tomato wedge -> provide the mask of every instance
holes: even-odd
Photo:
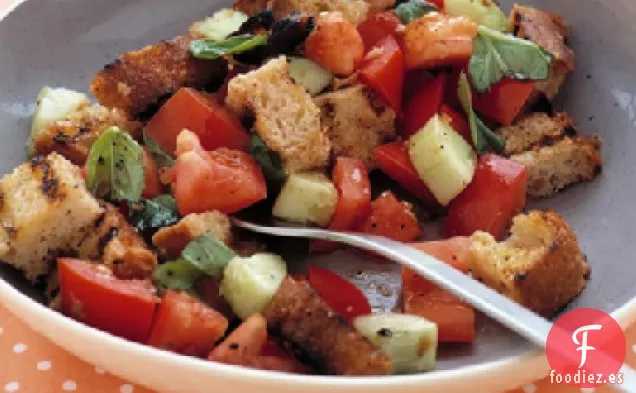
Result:
[[[448,119],[452,128],[466,140],[471,146],[473,145],[471,132],[469,124],[467,119],[465,115],[457,111],[448,105],[444,104],[440,110],[440,114],[444,117]]]
[[[405,105],[403,114],[404,118],[401,136],[406,139],[418,132],[421,128],[425,126],[433,116],[439,112],[440,108],[444,101],[447,79],[447,73],[441,71],[433,80],[421,87],[418,91],[414,93]]]
[[[401,109],[402,92],[404,80],[404,59],[400,48],[397,42],[393,36],[389,35],[376,43],[374,51],[379,51],[376,55],[371,56],[370,54],[364,59],[359,68],[359,73],[360,81],[373,89],[378,95],[382,101],[390,107],[397,113],[401,113]]]
[[[148,337],[155,312],[156,306],[159,300],[154,294],[154,290],[150,282],[134,280],[119,280],[108,270],[81,260],[66,258],[58,258],[58,269],[62,310],[64,314],[84,323],[117,336],[137,342],[146,342]]]
[[[187,294],[169,290],[164,296],[158,310],[147,345],[158,348],[192,356],[205,357],[210,351],[218,340],[223,337],[228,327],[228,320],[222,315],[199,300]]]
[[[335,231],[351,231],[356,229],[358,224],[369,214],[371,202],[371,187],[367,169],[365,164],[361,160],[344,157],[338,157],[333,170],[333,180],[339,196],[334,214],[329,225],[329,229]],[[338,247],[338,243],[323,241],[313,241],[311,244],[311,251],[329,251]]]
[[[220,147],[242,150],[246,148],[249,142],[249,136],[238,120],[212,97],[190,88],[180,88],[159,110],[148,123],[145,130],[165,151],[171,154],[175,153],[177,138],[180,132],[186,129],[196,134],[200,139],[202,146],[207,150],[213,150]]]
[[[458,270],[468,274],[468,268],[471,256],[472,255],[470,250],[471,242],[470,238],[458,236],[444,240],[414,243],[411,246],[444,262]]]
[[[363,315],[371,314],[371,308],[368,300],[361,290],[352,283],[329,270],[316,266],[309,266],[308,271],[308,278],[310,285],[313,289],[332,309],[346,320],[351,321],[357,317]]]
[[[404,312],[408,314],[417,315],[425,318],[436,323],[438,327],[438,338],[440,342],[453,342],[458,343],[475,341],[476,335],[476,331],[475,326],[476,314],[474,310],[471,306],[460,299],[440,288],[432,284],[427,282],[415,284],[403,284],[403,292],[402,299]]]
[[[374,14],[373,14],[360,24],[357,27],[364,43],[365,53],[372,49],[376,44],[387,36],[391,36],[395,37],[399,26],[402,25],[401,20],[397,17],[393,11],[386,11]]]
[[[530,81],[520,81],[507,78],[490,87],[489,91],[483,94],[473,94],[473,103],[475,111],[487,118],[496,121],[505,125],[511,125],[526,105],[533,95],[535,84]]]
[[[404,146],[403,142],[396,142],[379,146],[374,149],[374,157],[380,170],[390,177],[411,193],[420,199],[426,206],[435,210],[441,209],[441,206],[426,184],[422,181],[412,163],[409,155]]]
[[[399,201],[392,192],[386,191],[371,203],[371,213],[364,222],[361,227],[361,232],[374,235],[386,237],[397,241],[406,242],[411,242],[421,237],[423,233],[417,218],[412,210],[412,206],[408,203]]]
[[[520,212],[526,205],[527,171],[524,166],[513,161],[493,154],[480,156],[475,175],[470,185],[450,204],[447,217],[444,224],[444,233],[446,237],[461,236],[469,236],[479,230],[487,232],[500,239],[504,234],[513,217]]]
[[[366,217],[371,208],[371,187],[367,169],[365,165],[361,160],[343,157],[338,157],[333,172],[333,180],[338,191],[339,197],[333,217],[328,229],[339,231],[346,231],[354,229],[359,222]]]
[[[443,342],[471,342],[476,338],[475,323],[476,314],[472,307],[460,299],[431,283],[408,268],[402,268],[403,287],[402,300],[404,312],[411,314],[418,315],[437,323],[439,340]],[[471,256],[470,249],[470,239],[465,237],[458,237],[441,241],[417,243],[412,246],[445,262],[463,272],[467,272]]]
[[[144,169],[144,173],[145,183],[144,188],[142,192],[142,197],[149,199],[161,195],[163,190],[162,184],[160,180],[159,173],[159,168],[146,148],[145,147],[143,151]]]
[[[228,214],[236,212],[266,198],[267,190],[265,179],[258,164],[253,157],[243,152],[224,148],[209,152],[205,152],[198,143],[198,137],[189,131],[183,131],[179,137],[178,156],[176,166],[176,179],[173,189],[175,197],[181,215],[217,210]]]

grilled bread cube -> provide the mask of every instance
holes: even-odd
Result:
[[[265,142],[270,149],[280,154],[288,173],[292,173],[327,166],[331,144],[320,123],[320,111],[304,88],[300,85],[293,82],[289,75],[287,61],[284,55],[269,62],[254,71],[237,76],[229,82],[226,104],[237,113],[244,117],[254,117],[254,130]]]
[[[573,51],[568,45],[568,40],[570,36],[570,28],[561,16],[549,13],[530,7],[515,5],[511,14],[511,21],[516,36],[533,41],[547,50],[554,58],[549,79],[536,84],[536,89],[544,93],[549,100],[553,99],[559,91],[568,76],[575,68],[575,55]]]
[[[396,116],[395,112],[377,100],[373,92],[362,84],[358,84],[343,89],[323,94],[315,98],[315,102],[321,110],[322,125],[327,128],[327,132],[331,142],[333,151],[335,156],[342,156],[360,159],[371,169],[376,167],[373,155],[374,148],[396,138],[395,120]]]
[[[100,105],[96,104],[91,106],[85,106],[70,114],[63,119],[46,124],[35,136],[33,140],[33,147],[36,154],[41,155],[46,155],[52,152],[57,152],[75,164],[80,166],[85,163],[93,143],[106,130],[111,127],[118,127],[128,132],[136,139],[141,139],[142,127],[139,122],[130,121],[117,109],[108,109]]]
[[[563,189],[578,182],[591,180],[601,172],[603,163],[600,153],[601,142],[598,137],[586,137],[579,135],[573,120],[565,113],[558,113],[553,118],[545,114],[533,113],[522,118],[511,126],[502,127],[496,131],[506,142],[506,153],[513,160],[524,165],[528,168],[528,195],[532,198],[541,198],[550,196]]]
[[[0,259],[22,271],[28,279],[33,280],[48,273],[58,251],[73,251],[75,245],[91,231],[94,223],[103,213],[103,209],[88,191],[79,169],[59,154],[53,153],[45,157],[38,156],[17,168],[10,174],[4,176],[0,181]]]
[[[125,279],[150,279],[158,263],[157,257],[154,252],[150,250],[143,239],[129,223],[116,207],[103,201],[101,205],[105,212],[96,220],[88,236],[81,241],[76,247],[79,258],[87,260],[101,261],[105,265],[109,267],[118,278]]]
[[[224,214],[217,211],[213,211],[199,214],[190,214],[186,216],[173,226],[163,228],[156,232],[152,238],[152,242],[160,251],[164,255],[169,259],[173,259],[178,258],[183,250],[191,241],[195,240],[207,232],[211,232],[220,240],[227,245],[230,245],[232,240],[231,225],[228,217]]]
[[[553,142],[558,141],[566,137],[573,137],[578,134],[573,121],[567,113],[558,113],[551,117],[544,113],[531,113],[521,118],[512,125],[500,127],[496,132],[506,141],[505,152],[506,156],[521,153],[529,150],[538,145],[548,145]]]
[[[305,284],[297,282],[288,276],[283,282],[275,295],[263,313],[268,322],[268,330],[278,336],[300,356],[319,371],[327,374],[356,376],[361,375],[385,375],[391,373],[392,367],[390,358],[377,346],[364,337],[347,322],[333,312],[325,302]]]
[[[514,220],[510,238],[499,243],[489,234],[482,232],[475,233],[471,238],[471,249],[472,257],[469,267],[474,277],[513,300],[546,317],[550,317],[562,309],[583,290],[590,275],[590,269],[580,248],[575,234],[562,217],[552,211],[533,211],[526,215],[519,215]]]
[[[552,145],[539,147],[523,153],[513,155],[509,158],[523,165],[528,169],[528,195],[532,198],[541,198],[550,196],[573,184],[594,179],[602,171],[602,160],[600,154],[600,139],[596,137],[589,138],[581,137],[567,138]]]
[[[362,0],[273,0],[272,8],[278,18],[284,17],[294,12],[300,11],[315,16],[322,12],[341,12],[345,19],[356,25],[365,20],[368,14],[370,6],[366,1]]]
[[[188,51],[188,46],[195,37],[178,37],[174,39],[147,46],[139,50],[124,53],[121,57],[98,72],[91,84],[91,91],[101,104],[109,108],[117,108],[132,118],[141,115],[160,104],[162,100],[168,97],[182,87],[203,88],[212,83],[223,78],[227,68],[223,61],[212,61],[195,59]]]

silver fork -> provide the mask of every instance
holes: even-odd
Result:
[[[466,301],[480,311],[489,316],[544,350],[548,335],[553,327],[551,322],[509,299],[486,286],[433,257],[402,243],[381,237],[359,234],[334,232],[320,229],[295,227],[277,227],[263,226],[232,218],[233,223],[238,227],[254,232],[273,236],[315,239],[336,242],[374,252],[399,264],[410,268],[429,280]],[[623,375],[623,384],[608,384],[618,391],[628,393],[636,393],[636,371],[624,363],[620,371]],[[572,340],[572,336],[564,331],[556,331],[551,334],[561,334],[560,340]],[[571,357],[574,364],[578,364],[581,354],[563,353]],[[595,356],[608,356],[598,351]]]

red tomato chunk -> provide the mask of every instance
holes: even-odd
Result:
[[[222,148],[209,152],[205,152],[199,143],[198,138],[191,132],[185,131],[180,134],[177,148],[178,154],[176,166],[176,178],[173,190],[179,210],[182,215],[217,210],[227,214],[235,213],[267,197],[267,189],[265,179],[258,164],[253,157],[244,152]]]
[[[392,192],[386,191],[371,203],[371,214],[362,225],[361,232],[374,235],[386,237],[397,241],[406,242],[411,242],[421,237],[423,233],[418,220],[412,210],[412,206],[408,203],[399,201]]]
[[[249,136],[238,120],[212,97],[206,94],[190,88],[180,88],[159,110],[148,123],[145,130],[165,151],[171,154],[175,153],[178,134],[185,129],[195,133],[200,139],[202,146],[207,150],[213,150],[220,147],[243,150],[249,143]]]
[[[149,335],[158,299],[150,282],[134,280],[119,280],[109,271],[85,261],[67,258],[58,258],[58,269],[62,310],[64,314],[89,325],[117,336],[138,342],[146,342]]]
[[[389,35],[378,42],[374,48],[378,53],[374,55],[369,54],[363,61],[359,69],[359,77],[362,82],[373,89],[378,94],[382,101],[390,107],[397,113],[401,113],[401,109],[402,92],[404,80],[404,61],[402,53],[398,44],[394,37]]]
[[[380,170],[390,177],[411,193],[417,197],[429,207],[436,209],[440,207],[439,203],[428,187],[421,179],[412,163],[403,143],[401,142],[395,142],[393,143],[380,146],[374,149],[374,157]]]
[[[526,204],[527,171],[524,166],[508,159],[490,154],[480,157],[475,175],[470,185],[450,204],[447,218],[444,224],[444,233],[446,237],[459,236],[469,236],[478,230],[487,232],[499,239],[503,236],[513,217],[523,210]]]
[[[441,71],[435,78],[423,86],[416,92],[412,96],[405,105],[404,110],[404,123],[402,131],[402,137],[408,138],[416,133],[429,122],[432,117],[439,112],[440,108],[443,103],[446,89],[447,74]]]
[[[473,94],[473,104],[476,112],[488,119],[496,121],[505,125],[511,125],[531,98],[534,91],[534,82],[521,81],[510,79],[505,79],[490,87],[489,91],[483,94]]]
[[[164,296],[158,310],[148,342],[150,346],[192,356],[205,357],[212,349],[218,340],[222,338],[228,327],[228,321],[224,316],[197,299],[187,294],[169,290]]]
[[[471,342],[476,338],[475,322],[476,314],[472,307],[460,299],[431,283],[407,268],[403,268],[403,288],[402,301],[404,313],[421,316],[434,322],[438,325],[438,335],[440,342]],[[463,236],[442,241],[418,243],[412,246],[464,272],[468,269],[470,255],[470,239]]]
[[[357,28],[363,40],[365,49],[365,53],[372,49],[378,42],[388,36],[396,37],[398,27],[402,24],[400,19],[391,11],[384,11],[371,16],[360,24]]]
[[[346,320],[351,321],[357,317],[363,315],[371,314],[371,307],[366,297],[359,288],[347,280],[329,270],[316,266],[310,266],[308,270],[308,279],[311,287],[332,309]]]

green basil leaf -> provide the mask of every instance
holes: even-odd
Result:
[[[143,135],[144,144],[150,153],[153,159],[159,167],[171,167],[175,165],[175,159],[163,150],[157,143],[154,139],[144,132]]]
[[[275,184],[279,184],[283,183],[286,177],[286,174],[282,160],[279,154],[269,149],[263,140],[256,133],[251,135],[249,148],[250,152],[260,166],[263,173],[268,182]]]
[[[505,141],[486,126],[473,110],[472,101],[472,93],[466,73],[462,72],[459,79],[458,90],[458,96],[464,110],[468,118],[470,127],[473,144],[478,154],[482,154],[490,151],[494,151],[501,154],[505,148]]]
[[[436,12],[440,9],[434,4],[424,0],[411,0],[397,6],[394,10],[395,15],[406,25],[414,20],[419,18],[431,12]]]
[[[479,25],[479,32],[473,43],[473,51],[468,68],[474,88],[480,93],[488,90],[490,86],[500,81],[505,77],[523,80],[544,80],[549,78],[553,56],[542,47],[533,42],[499,32]]]
[[[178,260],[164,263],[157,268],[153,274],[153,281],[156,287],[161,293],[169,289],[188,291],[191,291],[196,281],[204,275],[204,273],[184,259],[180,259]]]
[[[179,218],[178,210],[175,199],[170,195],[162,195],[150,200],[144,199],[130,205],[129,219],[132,225],[140,231],[143,232],[150,230],[156,230],[161,228],[170,226],[178,222]]]
[[[143,151],[140,145],[127,133],[116,127],[110,127],[92,144],[87,161],[88,174],[87,179],[87,187],[96,197],[117,201],[126,200],[135,202],[139,200],[145,183],[143,159]]]
[[[245,34],[247,35],[232,36],[220,41],[214,40],[204,39],[192,41],[190,44],[189,49],[192,55],[197,58],[211,60],[216,59],[224,55],[241,53],[263,45],[267,43],[268,37],[264,35],[257,35]]]
[[[182,258],[206,274],[217,278],[221,278],[225,266],[235,257],[235,253],[216,237],[212,233],[208,232],[188,244],[182,253]]]

